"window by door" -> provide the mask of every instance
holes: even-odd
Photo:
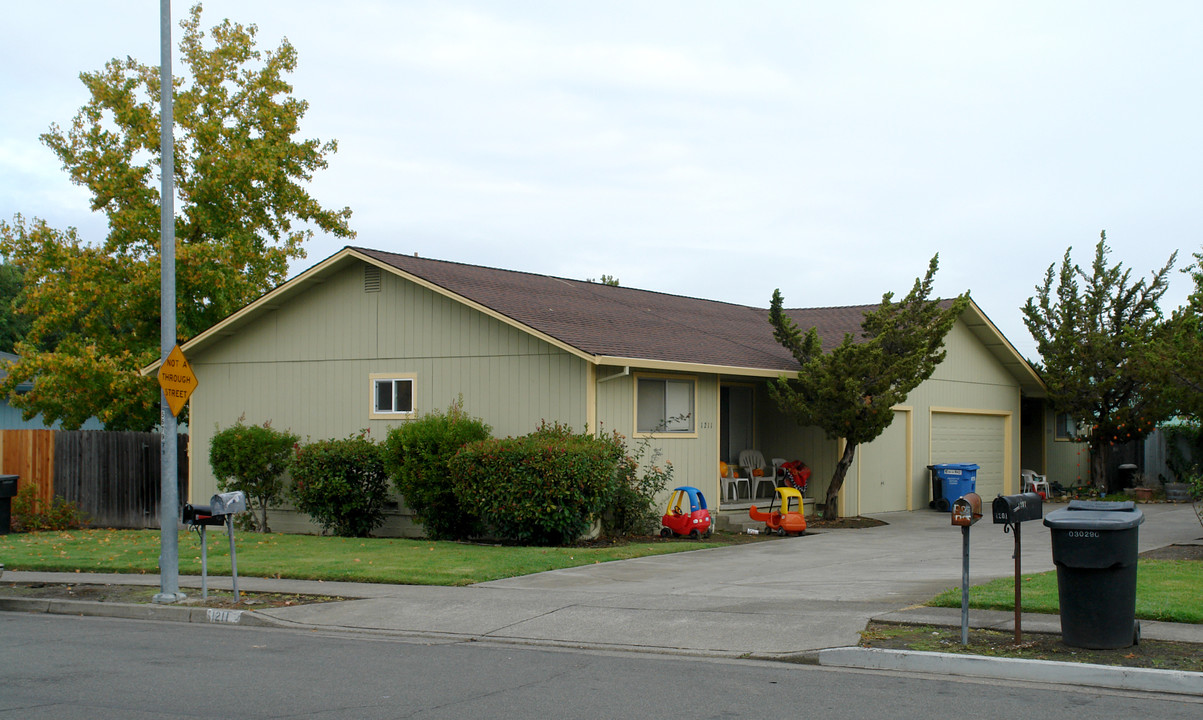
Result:
[[[640,377],[637,381],[636,414],[636,432],[642,434],[694,434],[694,401],[696,380],[692,379],[681,379],[646,377]]]

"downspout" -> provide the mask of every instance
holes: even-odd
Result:
[[[626,377],[630,375],[630,366],[624,366],[622,372],[613,374],[597,380],[597,384],[599,384],[622,377]]]

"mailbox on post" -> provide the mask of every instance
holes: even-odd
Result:
[[[1017,523],[1043,519],[1043,499],[1038,493],[1028,492],[1015,495],[1006,496],[1000,495],[993,500],[992,507],[993,523],[998,524],[1013,525]]]
[[[208,526],[218,526],[225,525],[229,536],[233,590],[237,601],[240,597],[237,581],[237,574],[233,519],[234,515],[247,510],[245,494],[241,491],[213,494],[209,505],[184,505],[182,512],[182,522],[199,533],[202,549],[202,598],[207,598],[207,545],[205,529]]]
[[[224,516],[214,514],[211,505],[199,505],[185,504],[182,511],[182,520],[185,525],[196,527],[225,525],[226,519]]]
[[[959,526],[962,530],[962,550],[963,562],[962,585],[962,645],[968,645],[969,570],[970,527],[982,518],[982,505],[980,496],[975,492],[970,492],[954,500],[951,506],[951,526]]]
[[[1008,496],[999,495],[993,500],[992,507],[993,523],[1005,525],[1004,532],[1009,532],[1014,528],[1014,565],[1015,569],[1014,588],[1014,642],[1019,645],[1022,637],[1021,558],[1021,535],[1020,531],[1022,523],[1033,520],[1040,520],[1043,516],[1043,498],[1039,493],[1027,492]]]
[[[976,493],[969,493],[954,501],[951,510],[952,515],[951,520],[952,525],[956,526],[969,527],[982,518],[982,505],[980,496]]]
[[[213,515],[231,515],[246,511],[247,510],[245,495],[242,491],[234,491],[214,495],[211,499],[211,509]]]

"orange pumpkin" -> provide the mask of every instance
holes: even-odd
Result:
[[[753,477],[764,477],[764,470],[760,468],[755,468],[752,472]]]
[[[729,472],[729,468],[727,463],[720,461],[719,465],[720,477],[727,477]]]

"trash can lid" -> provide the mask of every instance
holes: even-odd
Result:
[[[1048,514],[1043,521],[1044,526],[1059,530],[1081,530],[1086,529],[1106,531],[1116,531],[1129,529],[1139,526],[1144,520],[1143,512],[1135,507],[1134,502],[1071,501],[1068,507]]]
[[[976,470],[980,467],[978,464],[970,463],[942,463],[929,466],[929,469],[947,469],[970,470]]]
[[[1071,500],[1066,509],[1072,511],[1090,511],[1113,512],[1123,512],[1135,510],[1135,503],[1132,501],[1109,501]]]

